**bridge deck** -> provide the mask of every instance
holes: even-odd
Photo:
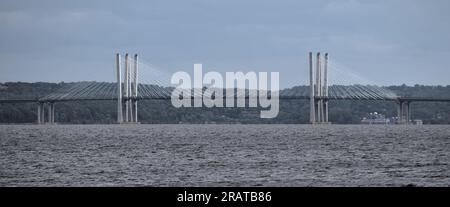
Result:
[[[39,102],[39,100],[37,99],[0,99],[0,103],[20,103],[35,102]]]
[[[450,98],[441,98],[419,97],[408,97],[388,98],[384,99],[366,98],[344,97],[315,97],[318,98],[328,100],[364,100],[371,101],[375,100],[382,101],[380,100],[389,101],[398,101],[407,102],[405,101],[414,102],[450,102]],[[118,98],[88,98],[82,99],[70,99],[50,100],[28,99],[19,99],[1,100],[0,98],[0,103],[21,103],[54,102],[59,102],[82,101],[116,101]],[[311,98],[308,96],[279,96],[279,100],[308,100]],[[148,97],[130,98],[137,100],[168,100],[172,98],[168,96],[162,96],[160,97]],[[249,97],[242,97],[246,99],[249,99]],[[191,97],[192,100],[196,97]],[[226,99],[226,97],[223,98]]]
[[[42,97],[38,99],[27,98],[19,99],[21,98],[9,99],[0,97],[0,103],[13,103],[36,102],[54,102],[77,101],[92,101],[117,100],[117,84],[104,82],[80,82],[61,87],[54,92]],[[439,102],[450,102],[450,98],[416,97],[399,97],[394,92],[382,87],[367,85],[352,85],[348,86],[340,85],[331,85],[329,88],[329,95],[325,97],[315,97],[317,98],[331,100],[380,100],[410,102],[416,101]],[[162,100],[171,98],[173,87],[162,87],[157,85],[143,84],[138,85],[138,97],[131,99],[144,100]],[[279,99],[310,99],[310,86],[297,86],[292,88],[279,90]],[[236,96],[248,98],[249,92],[247,89],[244,93]],[[196,95],[195,89],[192,94]],[[223,93],[226,94],[226,89]]]

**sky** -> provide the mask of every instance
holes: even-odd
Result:
[[[450,85],[450,1],[446,0],[365,0],[311,0],[307,1],[291,0],[186,0],[174,1],[170,0],[122,1],[100,0],[55,1],[43,0],[1,0],[0,8],[0,82],[18,81],[31,82],[66,82],[87,80],[115,81],[115,53],[138,53],[141,59],[169,76],[177,71],[193,71],[193,63],[203,63],[203,72],[214,71],[224,73],[228,71],[263,71],[280,73],[281,88],[308,83],[308,52],[329,52],[331,64],[336,63],[336,67],[350,71],[368,82],[380,85],[420,84],[433,85]],[[155,73],[142,71],[144,75],[151,76]]]

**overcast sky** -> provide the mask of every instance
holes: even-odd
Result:
[[[110,1],[79,0],[75,1],[21,0],[0,0],[0,82],[13,81],[49,81],[53,82],[86,80],[113,81],[115,77],[114,68],[114,53],[121,52],[139,53],[142,59],[162,69],[169,74],[180,70],[193,71],[193,63],[203,63],[205,71],[280,71],[281,88],[305,83],[308,78],[307,53],[311,51],[329,52],[332,59],[363,77],[382,85],[417,84],[450,85],[450,0],[392,0],[388,1],[336,0],[282,1],[250,0],[212,0]]]

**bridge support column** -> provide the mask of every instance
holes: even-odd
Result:
[[[318,123],[322,124],[325,123],[329,123],[328,116],[328,82],[327,73],[328,55],[326,52],[325,57],[323,63],[320,58],[320,53],[317,53],[316,59],[315,72],[313,68],[312,52],[309,53],[310,81],[310,123],[314,124]],[[314,84],[314,79],[316,80]],[[314,77],[315,73],[315,79]]]
[[[312,52],[309,52],[309,60],[310,78],[310,123],[313,124],[316,122],[315,113],[316,115],[315,106],[315,93],[314,86],[315,88],[314,82],[314,78],[313,61]]]
[[[406,114],[405,118],[406,118],[405,122],[406,124],[410,124],[411,114],[410,116],[411,112],[410,107],[410,103],[408,100],[406,103],[406,111],[405,109]]]
[[[138,123],[138,99],[137,101],[138,95],[138,56],[136,53],[134,56],[134,72],[133,97],[134,97],[133,104],[133,114],[132,116],[134,117],[133,120],[135,123]]]
[[[327,97],[327,99],[324,100],[323,105],[324,122],[327,123],[329,122],[328,118],[328,75],[327,71],[328,61],[328,53],[325,53],[324,70],[323,78],[324,80],[323,86],[324,84],[323,91],[323,96],[326,97]]]
[[[323,117],[322,113],[323,111],[321,95],[322,97],[321,73],[320,60],[320,53],[317,53],[316,60],[316,95],[319,97],[316,102],[317,102],[317,122],[321,123],[322,121],[323,123]]]
[[[48,116],[47,123],[49,124],[53,124],[54,122],[54,103],[50,102],[48,103],[47,104],[47,108],[48,112],[47,110]]]
[[[128,97],[127,101],[128,115],[127,120],[128,118],[128,122],[134,122],[133,111],[133,95],[132,91],[133,77],[131,77],[132,73],[131,63],[132,63],[131,59],[128,59],[129,58],[127,54],[127,74],[128,79],[127,84],[127,91]]]
[[[138,123],[137,114],[138,84],[138,56],[136,53],[133,61],[126,52],[124,60],[124,71],[122,71],[121,66],[121,59],[120,54],[116,54],[117,85],[118,89],[117,94],[118,98],[117,103],[118,103],[117,110],[117,123]],[[122,72],[123,74],[123,82],[122,79]]]
[[[41,124],[45,124],[45,103],[40,102],[38,106],[38,123]]]
[[[45,105],[47,104],[43,103],[42,104],[42,108],[41,119],[41,123],[44,124],[45,124]]]
[[[49,103],[47,103],[47,114],[48,120],[47,118],[47,123],[51,123],[51,104]]]
[[[54,124],[55,122],[55,103],[51,103],[51,123]]]
[[[400,100],[400,101],[397,102],[397,112],[398,120],[398,124],[403,124],[405,123],[404,112],[404,106],[403,108],[404,102]]]
[[[121,66],[121,62],[120,55],[118,52],[116,55],[116,61],[117,79],[117,93],[118,97],[117,104],[117,123],[122,123],[123,121],[123,116],[122,97],[122,81]]]
[[[129,87],[129,75],[128,52],[125,56],[125,67],[124,84],[124,88],[125,106],[125,115],[124,122],[129,122],[129,93],[128,95]]]
[[[38,103],[37,112],[37,124],[41,124],[42,123],[41,120],[42,120],[41,117],[42,112],[41,109],[42,111],[41,103]]]

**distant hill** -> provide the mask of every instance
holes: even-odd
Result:
[[[243,123],[247,124],[256,123],[283,123],[287,124],[308,123],[309,117],[309,100],[280,100],[280,111],[278,117],[273,119],[262,119],[258,117],[260,109],[254,108],[173,108],[169,100],[146,100],[139,102],[139,122],[144,123]],[[116,117],[116,103],[112,101],[85,101],[83,102],[62,102],[56,104],[56,121],[62,123],[82,124],[103,123],[115,123]],[[387,101],[330,101],[330,122],[342,124],[355,124],[360,123],[361,118],[372,112],[382,113],[388,117],[396,117],[396,108],[395,103]],[[0,84],[0,98],[37,98],[47,94],[68,83],[48,83],[42,82],[36,83],[9,82]],[[450,103],[440,103],[412,102],[412,119],[423,119],[424,124],[450,124]],[[37,104],[31,103],[9,104],[3,103],[0,107],[0,123],[32,123],[36,121]],[[385,87],[402,96],[429,97],[450,97],[450,86],[428,86],[420,85],[410,86],[403,85]]]

